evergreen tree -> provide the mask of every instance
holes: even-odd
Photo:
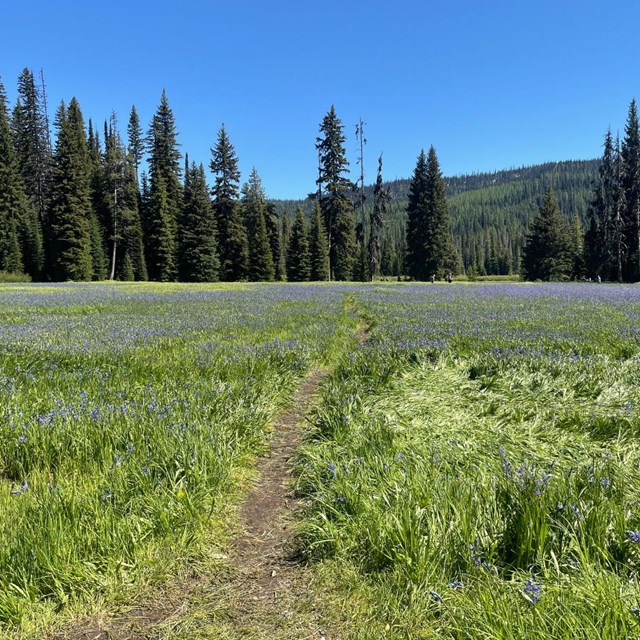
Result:
[[[573,216],[569,229],[569,233],[573,266],[572,265],[571,278],[577,281],[586,275],[585,248],[584,243],[585,235],[583,226],[578,216]]]
[[[380,268],[382,275],[387,276],[393,275],[393,271],[395,262],[396,261],[394,244],[392,238],[386,233],[382,241]]]
[[[154,280],[171,281],[177,277],[177,222],[181,207],[182,189],[180,182],[181,169],[174,115],[169,105],[165,90],[163,91],[160,104],[152,120],[148,136],[150,181],[150,197],[146,214],[147,233],[149,240],[146,246],[149,277]],[[155,229],[154,225],[162,225]]]
[[[605,134],[603,155],[598,168],[599,178],[594,189],[593,197],[588,209],[588,229],[585,235],[585,254],[586,268],[591,278],[599,275],[605,279],[617,278],[621,274],[616,273],[617,258],[619,253],[622,258],[622,251],[618,251],[618,244],[623,239],[615,232],[618,207],[618,203],[621,193],[621,187],[619,178],[617,150],[610,130]]]
[[[127,128],[128,140],[128,150],[132,155],[134,163],[136,175],[138,175],[139,167],[146,148],[146,143],[135,105],[132,105]]]
[[[124,144],[118,132],[116,116],[112,114],[109,125],[105,129],[105,151],[101,167],[102,203],[102,226],[108,241],[104,244],[108,247],[109,279],[146,281],[148,277],[144,254],[144,249],[139,207],[140,201],[135,160],[131,152],[126,153]]]
[[[640,279],[640,129],[635,98],[630,105],[625,128],[625,134],[621,148],[622,172],[622,187],[626,204],[626,209],[624,213],[625,229],[625,238],[624,242],[628,251],[628,257],[625,275],[626,279],[635,281]]]
[[[374,189],[374,203],[372,211],[370,215],[370,229],[369,248],[368,255],[369,259],[368,270],[368,278],[371,282],[380,273],[381,255],[381,237],[383,232],[385,220],[387,212],[387,205],[390,198],[390,192],[388,188],[383,185],[382,174],[382,154],[378,161],[378,169],[376,183]]]
[[[344,175],[349,173],[344,144],[346,139],[343,133],[343,126],[332,105],[329,111],[325,116],[320,126],[321,135],[316,140],[316,147],[319,153],[319,175],[317,181],[320,203],[325,221],[329,243],[329,263],[330,275],[337,280],[347,280],[352,277],[355,252],[355,233],[353,215],[353,203],[350,197],[354,184]]]
[[[308,240],[305,222],[302,209],[298,207],[292,228],[288,246],[286,267],[288,280],[294,282],[309,281],[311,277],[311,266]]]
[[[435,150],[431,145],[428,156],[421,150],[410,186],[407,210],[406,241],[407,245],[406,266],[409,275],[418,280],[427,280],[433,275],[440,278],[448,271],[455,271],[455,257],[449,225],[445,187]]]
[[[124,172],[122,178],[122,189],[118,197],[118,223],[117,236],[120,247],[117,257],[116,266],[116,279],[128,281],[128,280],[145,281],[149,278],[145,260],[143,236],[139,206],[140,198],[135,160],[131,152],[124,157]]]
[[[217,250],[215,225],[211,203],[206,182],[204,167],[193,163],[185,174],[185,185],[180,230],[180,280],[187,282],[213,282],[218,280],[219,272],[219,264]]]
[[[573,258],[572,245],[567,223],[559,210],[553,190],[549,187],[542,200],[538,216],[534,219],[527,237],[522,260],[522,276],[529,280],[558,280],[569,278],[573,269]]]
[[[14,151],[5,92],[2,82],[0,80],[0,270],[18,273],[25,271],[35,278],[40,275],[43,260],[41,231],[36,211],[26,194],[16,155]]]
[[[54,280],[90,280],[93,274],[92,250],[92,211],[90,193],[89,158],[82,114],[77,100],[73,97],[67,109],[62,103],[56,115],[56,126],[58,131],[54,156],[52,178],[50,225],[51,241],[51,275]]]
[[[174,282],[177,271],[175,260],[176,255],[175,240],[175,228],[172,209],[169,204],[169,200],[164,180],[160,173],[151,183],[149,191],[149,199],[147,215],[147,222],[149,231],[146,237],[147,267],[150,280],[162,282]]]
[[[218,231],[221,279],[227,281],[234,281],[245,280],[248,276],[249,249],[246,229],[240,211],[240,204],[238,198],[240,174],[237,157],[223,124],[219,130],[216,146],[211,149],[212,157],[209,167],[215,176],[215,181],[212,190],[214,214]]]
[[[279,220],[275,205],[272,203],[266,203],[265,208],[265,221],[268,239],[271,250],[272,260],[274,267],[274,276],[276,281],[281,281],[286,279],[286,271],[284,259],[284,253],[282,249],[282,244]]]
[[[328,255],[328,243],[321,212],[319,204],[315,202],[314,211],[309,241],[310,251],[311,281],[325,281],[329,278]]]
[[[106,231],[109,227],[109,222],[111,215],[111,200],[105,178],[102,155],[98,133],[94,130],[92,120],[89,118],[87,141],[87,147],[89,162],[88,168],[90,184],[91,202],[90,227],[91,243],[91,251],[93,270],[92,279],[97,280],[106,279],[108,266],[107,261],[107,248]],[[104,131],[105,145],[109,136],[107,124],[105,121]]]
[[[249,179],[242,189],[243,196],[242,203],[244,218],[249,239],[249,250],[248,279],[252,281],[274,281],[275,273],[272,252],[267,231],[265,215],[266,197],[260,178],[254,167]]]
[[[32,71],[25,67],[18,79],[18,97],[12,116],[13,140],[26,193],[38,215],[41,228],[46,228],[51,172],[51,154],[48,124],[46,116],[46,105],[37,87]]]

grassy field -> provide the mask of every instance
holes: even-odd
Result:
[[[298,546],[315,573],[316,597],[343,638],[632,638],[640,631],[640,461],[638,403],[640,399],[640,291],[636,287],[592,284],[530,285],[506,283],[427,285],[381,283],[373,285],[0,285],[0,624],[34,637],[49,624],[78,610],[120,602],[228,546],[235,511],[256,456],[267,447],[271,423],[306,373],[319,365],[331,368],[299,458],[296,490],[301,502]],[[354,332],[358,321],[371,328],[361,344]]]
[[[639,636],[640,490],[638,318],[640,293],[636,288],[589,285],[456,285],[435,287],[411,286],[364,291],[359,298],[362,312],[375,324],[369,340],[337,368],[315,413],[314,426],[300,466],[299,490],[307,505],[302,531],[303,549],[318,565],[328,588],[338,590],[333,606],[342,614],[347,638],[627,638]]]
[[[332,358],[333,351],[348,347],[353,320],[346,315],[344,294],[339,289],[288,287],[206,287],[103,285],[4,286],[0,290],[0,623],[36,630],[71,605],[82,609],[98,600],[124,600],[146,584],[156,582],[211,552],[211,545],[224,545],[228,528],[228,508],[251,467],[253,456],[266,446],[269,422],[284,404],[302,374]]]

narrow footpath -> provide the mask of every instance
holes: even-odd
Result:
[[[317,368],[309,374],[295,393],[289,409],[275,420],[269,453],[257,461],[257,480],[240,509],[238,526],[239,534],[229,550],[227,565],[221,573],[200,575],[177,585],[170,586],[162,597],[107,618],[93,618],[74,623],[54,636],[54,640],[182,640],[194,638],[224,640],[340,640],[339,636],[323,627],[322,616],[313,592],[313,572],[295,557],[294,536],[296,502],[293,493],[292,478],[296,455],[302,443],[306,416],[317,396],[321,384],[329,371]],[[366,338],[366,329],[360,328],[356,335],[361,342]]]

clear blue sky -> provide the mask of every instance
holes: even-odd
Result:
[[[124,136],[131,104],[135,104],[146,130],[165,88],[175,115],[182,151],[207,167],[219,127],[223,121],[239,156],[243,182],[255,165],[270,197],[298,198],[313,190],[317,164],[314,144],[320,121],[333,102],[344,125],[353,174],[357,173],[355,125],[360,116],[366,124],[366,183],[374,182],[377,155],[384,153],[384,178],[410,177],[420,148],[435,145],[445,175],[507,168],[546,161],[598,157],[606,127],[622,131],[630,100],[640,93],[639,1],[623,0],[606,5],[602,0],[474,1],[282,1],[130,1],[92,2],[36,0],[32,2],[3,2],[0,11],[0,73],[11,103],[15,100],[17,76],[25,66],[44,71],[51,113],[61,100],[77,96],[86,119],[100,124],[115,110]]]

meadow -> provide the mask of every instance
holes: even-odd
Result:
[[[98,601],[125,600],[145,585],[163,580],[222,546],[229,531],[229,509],[251,470],[254,457],[266,448],[271,421],[309,367],[322,366],[335,349],[349,344],[352,332],[342,290],[294,287],[82,285],[6,285],[0,289],[0,622],[6,628],[37,629],[74,604],[81,610]]]
[[[640,461],[638,403],[640,399],[640,290],[633,286],[587,284],[527,285],[496,283],[437,285],[381,284],[364,285],[4,285],[0,287],[0,624],[34,634],[71,610],[121,601],[228,546],[238,506],[258,455],[267,449],[273,420],[309,371],[322,367],[330,371],[311,415],[297,466],[296,493],[300,499],[298,550],[317,576],[314,584],[328,620],[343,638],[589,638],[620,639],[640,636]],[[369,327],[364,340],[356,336],[357,325]]]
[[[350,638],[601,638],[614,639],[639,637],[640,491],[638,318],[640,291],[631,285],[498,285],[374,287],[359,294],[360,311],[373,325],[367,341],[338,365],[314,414],[313,425],[300,465],[299,492],[307,504],[301,530],[302,549],[318,566],[328,587],[339,592],[332,605],[340,611]]]

